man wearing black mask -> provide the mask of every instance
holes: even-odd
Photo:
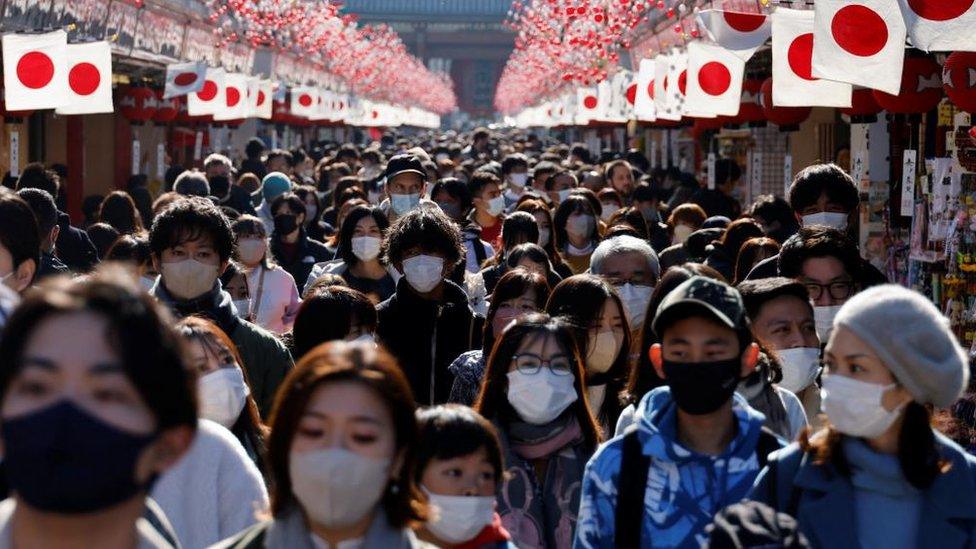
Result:
[[[205,158],[204,168],[210,187],[211,193],[219,206],[232,208],[241,214],[256,215],[249,193],[243,188],[233,184],[232,179],[233,174],[231,161],[226,156],[214,153]]]
[[[667,386],[653,390],[642,399],[635,414],[636,423],[627,429],[624,435],[607,442],[587,466],[583,484],[576,547],[651,546],[696,547],[715,514],[728,505],[740,501],[748,492],[770,453],[783,446],[780,440],[763,427],[764,417],[735,392],[738,382],[754,371],[760,352],[752,337],[746,312],[740,293],[723,282],[696,276],[681,284],[663,300],[651,325],[660,342],[648,350],[652,364]]]

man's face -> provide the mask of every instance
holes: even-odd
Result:
[[[600,276],[613,285],[620,285],[628,283],[635,285],[654,286],[657,282],[652,271],[650,270],[647,258],[636,252],[618,253],[609,255],[604,261]]]
[[[822,193],[816,202],[804,208],[798,213],[801,217],[807,215],[815,214],[823,212],[850,214],[849,210],[839,203],[833,202],[829,199],[826,193]]]
[[[542,189],[545,181],[554,171],[544,171],[542,172],[536,172],[532,180],[532,187],[535,189]]]
[[[186,241],[164,250],[160,257],[162,263],[180,262],[190,258],[204,264],[219,266],[221,262],[219,255],[214,245],[213,239],[210,236],[206,235],[195,239]]]
[[[664,331],[661,345],[663,358],[669,361],[681,363],[696,363],[713,362],[731,359],[739,356],[740,352],[738,337],[735,331],[712,320],[699,316],[692,316],[677,321]]]
[[[208,180],[216,176],[225,176],[229,178],[231,171],[229,167],[221,163],[215,163],[210,165],[205,168],[205,173]]]
[[[854,294],[856,287],[853,277],[848,273],[840,260],[831,256],[806,259],[802,266],[802,273],[798,280],[806,285],[815,306],[833,306],[842,305]]]
[[[624,166],[618,166],[613,170],[611,182],[611,187],[623,196],[629,196],[633,189],[634,184],[634,180],[632,171]]]
[[[267,162],[267,168],[269,172],[275,172],[275,171],[283,173],[287,175],[291,175],[291,167],[288,165],[286,157],[281,156],[271,158]]]
[[[794,296],[782,296],[769,301],[762,306],[753,322],[753,329],[757,338],[765,342],[774,350],[782,350],[802,347],[811,348],[820,346],[812,310],[809,304]]]
[[[387,190],[389,194],[423,194],[425,185],[423,177],[418,174],[411,172],[398,174],[387,183]]]
[[[489,204],[491,200],[501,196],[501,191],[497,183],[492,182],[487,184],[482,190],[480,196],[474,198],[473,200],[475,207],[482,211],[487,211],[489,208]]]

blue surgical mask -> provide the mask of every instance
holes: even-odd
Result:
[[[419,206],[420,200],[420,193],[402,194],[397,194],[391,193],[391,206],[394,212],[398,215],[404,215]]]

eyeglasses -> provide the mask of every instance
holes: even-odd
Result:
[[[517,371],[527,375],[534,375],[540,372],[544,365],[556,376],[567,376],[572,375],[572,372],[570,360],[564,356],[557,356],[549,360],[544,360],[538,355],[526,353],[515,355],[512,360]]]
[[[815,301],[822,297],[825,289],[833,300],[841,300],[849,298],[853,292],[854,284],[850,281],[843,281],[833,282],[826,284],[821,284],[814,282],[806,281],[804,284],[808,292],[811,299]]]

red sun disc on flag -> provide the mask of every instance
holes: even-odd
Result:
[[[91,63],[84,62],[76,65],[69,71],[68,78],[69,86],[75,94],[82,96],[90,95],[96,91],[101,81],[101,77],[98,69]]]
[[[232,87],[228,87],[226,91],[226,102],[228,107],[233,107],[237,105],[240,101],[241,95],[240,91],[236,88]]]
[[[831,24],[831,30],[833,38],[842,49],[856,56],[867,57],[873,56],[883,50],[888,41],[889,34],[887,25],[884,20],[877,12],[863,5],[854,4],[843,7],[835,14]]]
[[[957,18],[962,15],[972,7],[974,0],[907,0],[911,9],[922,18],[934,21],[945,21]]]
[[[687,80],[687,70],[683,70],[679,75],[678,84],[678,88],[682,96],[686,94]]]
[[[308,107],[311,106],[312,102],[312,97],[308,94],[302,94],[299,98],[299,104],[304,107]]]
[[[196,82],[198,77],[196,73],[192,72],[186,72],[178,74],[174,78],[174,83],[178,86],[184,87],[192,84]]]
[[[637,86],[636,84],[631,84],[626,91],[626,99],[629,105],[634,105],[636,100]]]
[[[731,84],[731,73],[725,65],[719,62],[713,61],[703,65],[698,74],[698,79],[699,85],[704,92],[713,96],[718,96],[724,94],[729,88]]]
[[[791,43],[788,49],[788,62],[791,68],[796,75],[806,80],[813,81],[817,79],[812,76],[813,33],[808,33],[799,36]]]
[[[53,63],[49,56],[41,52],[31,51],[22,56],[18,62],[16,68],[17,77],[25,87],[33,89],[38,89],[47,85],[53,78],[55,68]]]
[[[205,101],[209,101],[213,100],[216,96],[218,91],[216,83],[210,80],[206,80],[201,90],[197,92],[197,96],[200,100]]]
[[[264,104],[266,100],[266,96],[264,92],[259,90],[257,96],[257,105],[260,106]]]
[[[378,111],[373,110],[371,114],[373,119],[377,119],[379,116],[379,115]]]
[[[647,95],[652,99],[654,99],[655,95],[655,84],[654,80],[651,80],[648,85],[647,88]]]
[[[591,110],[596,108],[598,103],[598,99],[592,95],[587,95],[584,99],[583,103],[586,108]]]
[[[746,33],[754,31],[761,27],[766,22],[766,15],[726,11],[724,11],[723,16],[727,24],[733,29],[740,32]]]

